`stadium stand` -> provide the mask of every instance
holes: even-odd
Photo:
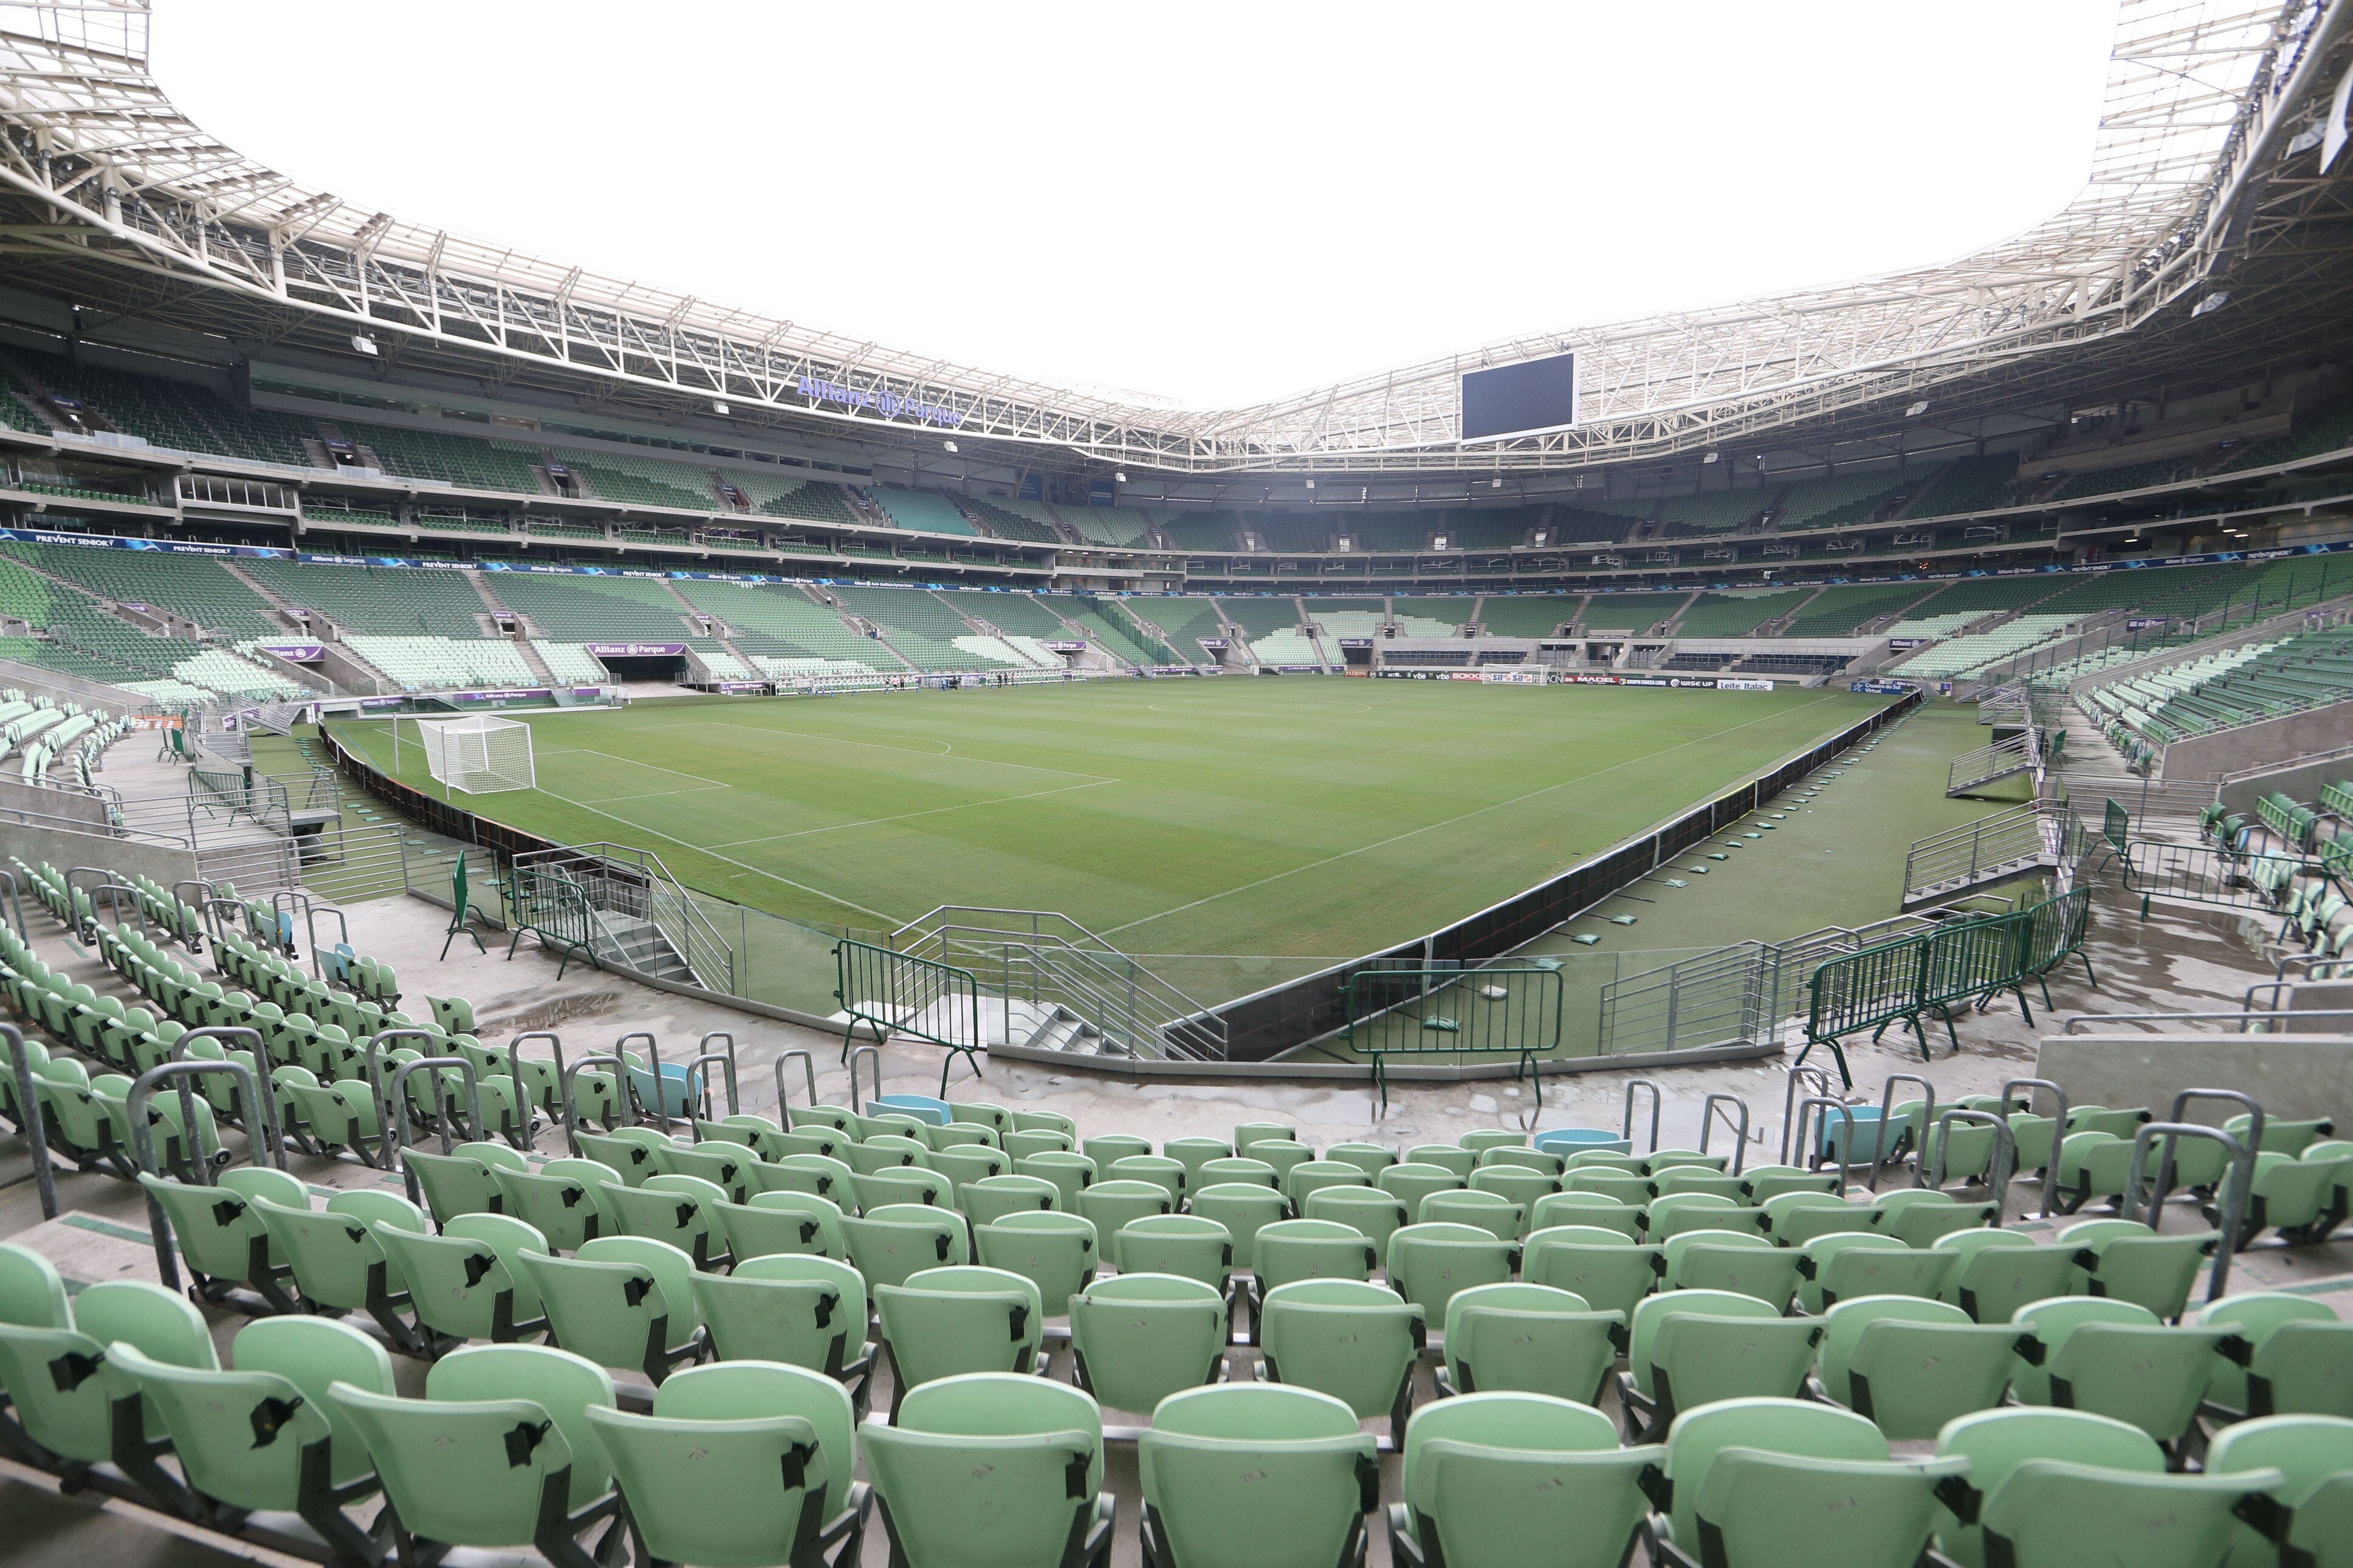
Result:
[[[1405,637],[1454,637],[1472,617],[1477,601],[1468,598],[1414,596],[1398,596],[1391,601],[1392,618]]]
[[[987,622],[1008,636],[1052,640],[1068,638],[1071,635],[1050,606],[1021,592],[970,595],[959,595],[954,601],[966,615]]]
[[[1698,637],[1735,637],[1749,635],[1756,627],[1790,612],[1808,596],[1806,590],[1770,590],[1733,593],[1708,593],[1701,595],[1677,619],[1677,636]]]
[[[732,468],[719,470],[719,481],[735,488],[744,495],[753,510],[765,515],[821,523],[853,524],[860,521],[838,484]]]
[[[662,582],[635,577],[507,573],[490,574],[488,584],[501,604],[528,617],[539,635],[567,641],[645,640],[677,643],[692,634],[682,605]]]
[[[1859,626],[1903,609],[1936,591],[1936,585],[1913,583],[1894,584],[1866,584],[1827,587],[1798,609],[1778,635],[1788,637],[1840,637],[1852,635]]]
[[[2017,475],[2018,459],[2014,453],[1960,458],[1938,470],[1906,510],[1905,515],[1923,518],[1964,514],[1998,508],[2007,503]]]
[[[385,473],[442,481],[461,488],[536,495],[547,490],[534,467],[540,460],[538,449],[515,443],[466,434],[433,432],[338,419],[334,426],[344,439],[375,454]]]
[[[1229,513],[1171,513],[1164,520],[1163,530],[1174,549],[1184,551],[1229,552],[1239,547]]]
[[[1989,631],[1952,637],[1905,659],[1895,668],[1904,676],[1923,679],[1944,679],[1958,676],[2010,657],[2059,635],[2071,621],[2067,615],[2023,614]]]
[[[1663,537],[1686,537],[1729,531],[1739,528],[1771,504],[1777,487],[1766,486],[1667,498],[1660,503],[1658,513]]]
[[[878,485],[872,491],[875,500],[901,528],[939,534],[975,536],[980,531],[947,499],[934,493]]]
[[[1147,637],[1137,630],[1135,622],[1113,607],[1089,595],[1078,595],[1054,601],[1070,621],[1081,628],[1088,638],[1118,658],[1136,666],[1198,662],[1177,658],[1173,650],[1156,639]]]
[[[1314,646],[1301,624],[1298,603],[1293,598],[1235,595],[1219,599],[1228,621],[1242,628],[1254,662],[1271,665],[1300,665],[1319,663]]]
[[[580,643],[533,639],[533,646],[553,678],[559,682],[580,684],[601,684],[609,679],[609,673]],[[715,657],[725,660],[733,668],[726,672],[728,678],[753,679],[752,672],[721,649],[702,656],[707,664]]]
[[[1898,492],[1914,488],[1916,479],[1899,472],[1883,471],[1799,481],[1789,486],[1778,508],[1773,525],[1782,531],[1856,526],[1869,521]]]
[[[1582,617],[1585,627],[1644,633],[1671,616],[1692,595],[1687,592],[1661,593],[1620,592],[1595,595],[1587,605]]]
[[[1602,544],[1627,540],[1636,523],[1649,520],[1647,511],[1634,510],[1637,504],[1630,502],[1626,511],[1592,508],[1555,508],[1549,542],[1557,545]]]
[[[595,497],[621,503],[709,511],[716,510],[717,500],[711,485],[710,471],[687,463],[655,458],[551,447],[548,457],[583,479]]]
[[[210,633],[233,637],[271,636],[286,631],[268,603],[213,558],[153,552],[10,542],[0,545],[0,552],[106,599],[125,604],[153,605],[191,619]]]
[[[2252,444],[2234,453],[2211,470],[2216,473],[2227,473],[2304,460],[2353,444],[2353,400],[2341,400],[2322,405],[2307,417],[2300,414],[2290,435]]]
[[[1548,637],[1574,617],[1581,600],[1579,596],[1544,595],[1489,595],[1481,601],[1479,615],[1481,623],[1489,635],[1519,637]]]
[[[1046,522],[1004,505],[976,498],[965,498],[961,504],[979,520],[983,531],[999,538],[1035,542],[1059,542],[1060,535]]]
[[[831,590],[847,609],[875,625],[888,642],[914,668],[930,672],[954,673],[987,671],[1032,662],[995,639],[984,637],[950,605],[927,589],[836,585]]]
[[[423,689],[464,688],[469,686],[526,687],[540,685],[531,666],[511,640],[355,633],[344,639],[354,652],[401,686]]]
[[[1057,506],[1038,508],[1092,543],[1124,547],[1141,545],[1147,531],[1166,526],[1160,515],[1147,509]],[[1026,507],[1036,503],[1018,503]]]
[[[1130,595],[1120,601],[1123,606],[1145,623],[1160,629],[1179,663],[1219,663],[1215,654],[1200,647],[1198,638],[1222,637],[1221,616],[1211,599],[1195,596]]]
[[[1388,617],[1385,600],[1364,598],[1307,598],[1303,600],[1308,620],[1321,628],[1327,656],[1338,658],[1337,638],[1367,638],[1377,637]]]
[[[2136,763],[2144,763],[2174,741],[2344,700],[2353,689],[2353,635],[2334,630],[2189,657],[2175,664],[2091,688],[2077,696],[2077,706],[2104,729],[2110,741]]]
[[[346,630],[471,638],[484,636],[486,605],[469,577],[458,572],[259,560],[242,563],[240,568],[290,605],[318,612]]]
[[[27,371],[53,394],[75,398],[96,411],[107,426],[166,448],[303,468],[316,466],[303,438],[316,438],[315,425],[297,417],[266,411],[242,411],[207,389],[164,379],[79,365],[63,356],[14,350],[9,357],[0,358],[0,377],[29,409],[39,401],[24,382]],[[47,426],[37,417],[16,427],[41,431]]]

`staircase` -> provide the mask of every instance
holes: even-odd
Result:
[[[2071,865],[2088,841],[2089,832],[2066,803],[2039,801],[1915,841],[1906,858],[1902,910],[1908,910],[1949,899],[2031,870]]]
[[[2042,761],[2042,736],[2031,722],[2016,733],[1950,760],[1946,795],[1949,798],[1964,797],[1995,782],[2037,770]]]
[[[277,593],[238,565],[234,560],[225,557],[215,558],[227,573],[272,606],[289,629],[308,634],[303,620],[294,613],[294,608]]]

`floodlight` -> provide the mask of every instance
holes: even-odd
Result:
[[[1923,400],[1910,405],[1905,411],[1905,417],[1916,417],[1926,413],[1929,407],[1929,402]]]
[[[1502,486],[1502,481],[1499,475],[1491,479],[1491,488],[1499,489]]]
[[[730,405],[725,402],[718,400],[713,400],[711,405],[712,412],[722,416],[730,415],[731,411]]]
[[[379,353],[378,345],[373,339],[364,335],[354,334],[350,340],[354,351],[366,355],[376,356]]]
[[[1316,487],[1314,479],[1309,478],[1304,482],[1304,488],[1309,490],[1314,490]]]
[[[1114,471],[1114,482],[1123,483],[1128,482],[1128,476],[1123,471]]]
[[[2231,297],[2227,291],[2216,291],[2202,298],[2189,313],[2192,320],[2200,317],[2227,304]]]
[[[1716,451],[1710,451],[1704,454],[1703,460],[1704,464],[1712,465],[1719,461],[1720,458],[1720,453]]]
[[[944,448],[947,453],[954,454],[958,450],[956,444],[952,440],[944,441]]]

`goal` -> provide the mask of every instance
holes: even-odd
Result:
[[[452,790],[473,794],[534,788],[535,775],[530,726],[522,722],[480,714],[452,721],[418,722],[417,726],[431,776]]]

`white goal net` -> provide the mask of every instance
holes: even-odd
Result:
[[[447,721],[420,721],[417,725],[431,776],[450,789],[471,794],[534,788],[535,773],[529,724],[481,714]]]

